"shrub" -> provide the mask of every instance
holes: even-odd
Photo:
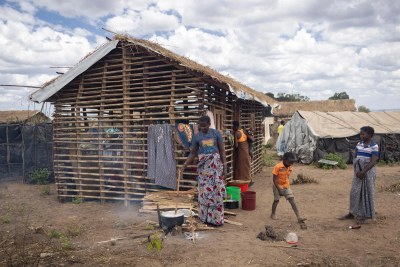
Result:
[[[162,248],[162,241],[160,234],[156,233],[152,234],[154,235],[149,236],[149,240],[148,238],[149,243],[147,244],[147,248],[149,251],[156,250],[158,252],[160,252]]]
[[[85,200],[81,197],[75,197],[72,199],[72,203],[77,204],[82,204],[84,201]]]
[[[46,168],[42,168],[34,171],[29,174],[30,182],[33,184],[48,184],[49,180],[50,171]]]
[[[50,189],[49,185],[44,185],[41,189],[41,194],[44,195],[50,195]]]
[[[341,169],[346,169],[347,167],[347,165],[345,159],[341,156],[337,154],[333,153],[328,153],[330,154],[325,155],[323,159],[328,160],[334,161],[338,162],[337,166]],[[318,163],[317,161],[317,167],[324,169],[330,169],[335,168],[333,167],[335,166],[322,163]]]

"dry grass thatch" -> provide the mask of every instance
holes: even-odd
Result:
[[[17,123],[24,122],[31,118],[35,116],[38,116],[42,113],[38,110],[16,110],[12,111],[0,111],[0,123]]]
[[[281,117],[291,117],[297,110],[308,111],[333,112],[340,111],[356,111],[355,100],[351,99],[345,99],[341,100],[329,100],[315,101],[293,102],[280,102],[280,109],[274,109],[274,115]]]
[[[299,184],[306,184],[313,183],[318,184],[319,182],[315,179],[307,176],[302,173],[298,174],[296,179],[294,179],[291,183],[292,185]]]
[[[215,80],[221,83],[225,84],[233,90],[235,94],[241,97],[241,91],[250,95],[254,100],[264,102],[270,104],[277,104],[279,102],[261,92],[256,91],[249,87],[237,81],[230,77],[223,75],[207,66],[202,65],[190,59],[183,56],[178,55],[164,48],[160,45],[150,41],[146,40],[129,37],[125,35],[116,35],[114,38],[121,41],[125,41],[134,45],[138,45],[163,56],[168,60],[172,61],[186,68],[196,72],[201,75],[206,75]]]

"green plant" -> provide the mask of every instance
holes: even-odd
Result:
[[[275,156],[272,154],[268,153],[267,149],[263,149],[262,160],[263,160],[263,164],[268,167],[273,167],[276,163]]]
[[[265,149],[269,149],[272,148],[273,145],[271,143],[267,142],[264,146]]]
[[[7,215],[4,215],[0,216],[0,222],[3,224],[9,224],[11,221],[10,217]]]
[[[33,184],[48,184],[49,180],[48,180],[50,173],[50,171],[46,168],[40,168],[42,169],[37,169],[29,174],[30,182]]]
[[[73,249],[73,245],[70,239],[61,232],[57,230],[53,229],[49,234],[50,237],[52,238],[59,239],[64,250],[69,250]]]
[[[338,154],[332,153],[328,153],[330,154],[325,155],[323,159],[327,160],[334,161],[338,162],[337,166],[341,169],[345,169],[348,167],[344,158]],[[332,165],[327,164],[323,163],[318,163],[318,162],[316,163],[317,167],[324,169],[331,169],[335,167]]]
[[[83,232],[85,229],[83,225],[79,225],[76,224],[69,226],[67,230],[67,231],[68,236],[74,237],[78,236],[83,233]]]
[[[53,238],[59,239],[63,234],[59,231],[54,229],[49,233],[49,235],[52,239]]]
[[[162,248],[162,240],[160,234],[156,232],[150,236],[149,237],[149,243],[147,244],[147,248],[149,251],[156,250],[158,252],[160,252]]]
[[[63,249],[68,250],[69,250],[73,249],[73,245],[70,239],[67,237],[63,235],[61,235],[59,239],[60,239]]]
[[[50,195],[50,186],[48,185],[44,185],[41,189],[41,194],[44,195]]]
[[[75,197],[72,199],[72,203],[77,204],[82,204],[84,201],[85,200],[81,197]]]

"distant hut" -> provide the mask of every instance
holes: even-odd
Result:
[[[275,120],[275,124],[271,128],[272,136],[276,138],[277,134],[277,129],[281,121],[288,122],[294,114],[299,110],[306,111],[333,112],[348,111],[357,111],[355,100],[351,99],[344,99],[342,100],[327,100],[292,102],[279,102],[279,108],[274,109],[273,113]]]
[[[290,102],[279,102],[280,107],[276,109],[275,108],[273,113],[276,119],[280,121],[282,120],[286,121],[290,119],[298,110],[307,111],[333,112],[346,111],[357,111],[355,100],[351,99],[343,99],[341,100],[324,100],[312,101]]]
[[[36,110],[13,110],[11,111],[0,111],[0,124],[16,124],[20,123],[27,124],[35,124],[42,123],[51,122],[51,119],[41,112],[42,111]]]
[[[51,102],[55,104],[54,127],[54,157],[55,177],[60,198],[82,197],[88,199],[122,199],[126,203],[140,200],[149,191],[156,191],[161,188],[154,174],[154,149],[148,133],[161,125],[170,125],[173,129],[173,144],[169,150],[175,163],[169,177],[175,185],[176,178],[175,168],[182,165],[188,153],[188,144],[181,138],[185,131],[189,140],[201,115],[210,113],[217,129],[221,131],[226,141],[227,160],[230,168],[227,178],[232,178],[233,146],[228,142],[227,131],[232,131],[233,120],[239,120],[243,127],[251,127],[256,130],[255,153],[251,170],[253,174],[259,171],[262,165],[262,134],[263,108],[276,102],[271,98],[209,68],[172,52],[152,42],[120,35],[116,35],[114,39],[90,54],[79,63],[64,74],[46,84],[42,88],[31,95],[32,100],[38,102]],[[195,185],[196,169],[194,165],[184,173],[179,190],[191,189]],[[172,184],[171,189],[177,189]],[[170,139],[169,133],[165,138]]]
[[[20,179],[25,181],[29,181],[29,174],[33,171],[40,168],[47,168],[50,172],[53,168],[52,155],[52,132],[51,119],[38,110],[16,110],[12,111],[0,111],[0,181],[9,180],[16,180]]]

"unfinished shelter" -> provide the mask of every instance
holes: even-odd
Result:
[[[177,187],[176,168],[182,165],[188,154],[191,138],[196,133],[198,120],[201,115],[209,114],[213,125],[223,134],[230,172],[228,176],[232,178],[233,146],[228,142],[233,120],[239,120],[243,127],[251,127],[256,130],[256,138],[252,174],[261,169],[263,108],[275,102],[271,98],[211,69],[163,48],[159,45],[148,41],[117,35],[113,39],[90,54],[75,66],[31,95],[32,100],[38,102],[51,102],[55,105],[54,123],[54,158],[55,178],[60,198],[82,197],[86,199],[115,200],[124,200],[126,205],[131,201],[141,200],[147,191],[156,191],[164,188],[186,190],[196,185],[196,166],[188,167]]]

